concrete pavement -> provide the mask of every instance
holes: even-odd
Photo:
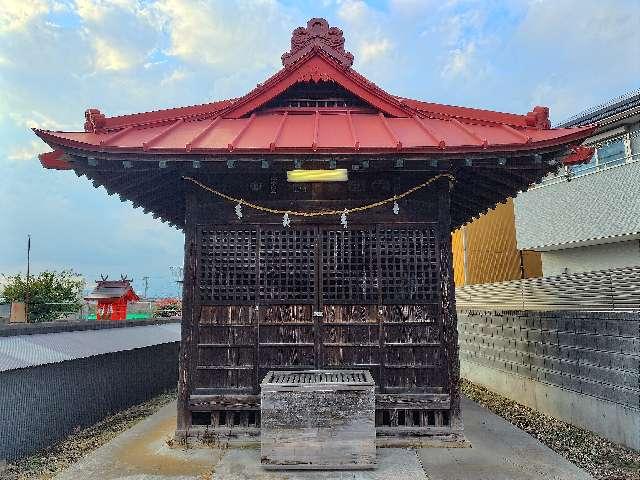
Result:
[[[472,444],[472,448],[424,448],[417,451],[429,480],[593,480],[591,476],[523,431],[469,399],[463,397],[462,402],[465,435]]]
[[[89,478],[105,480],[226,480],[385,480],[522,480],[593,480],[590,476],[524,432],[475,403],[464,398],[463,407],[466,434],[472,448],[424,448],[415,450],[398,448],[378,449],[379,467],[376,471],[314,472],[305,471],[267,472],[258,467],[259,450],[215,447],[170,448],[166,441],[172,437],[175,426],[176,404],[171,403],[84,458],[57,476],[55,480],[85,480]]]

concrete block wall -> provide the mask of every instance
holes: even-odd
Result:
[[[579,312],[561,311],[548,312],[532,311],[462,311],[458,315],[461,368],[463,376],[539,410],[604,435],[615,441],[640,449],[640,313]]]
[[[60,362],[0,372],[0,460],[14,460],[50,445],[70,434],[75,428],[88,426],[115,412],[144,401],[161,392],[176,388],[178,376],[177,368],[178,364],[179,341],[130,350],[115,352]]]

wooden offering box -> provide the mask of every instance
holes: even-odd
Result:
[[[265,469],[370,469],[376,466],[375,396],[373,379],[369,371],[349,370],[312,370],[308,371],[270,371],[261,384],[261,463]]]

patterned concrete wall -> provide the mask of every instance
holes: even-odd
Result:
[[[130,350],[110,353],[43,365],[0,372],[0,461],[19,458],[49,445],[71,433],[77,427],[88,426],[117,411],[142,402],[159,393],[176,387],[179,341]]]
[[[592,406],[595,398],[600,408],[609,408],[630,418],[640,419],[640,313],[503,311],[504,312],[468,311],[459,313],[460,358],[465,376],[491,387],[500,383],[502,392],[513,398],[515,391],[523,385],[541,384],[559,389],[554,401],[571,403],[573,409],[581,409],[581,398]],[[600,428],[593,428],[602,412],[585,412],[585,419],[593,414],[593,420],[580,421],[585,427],[605,434],[608,427],[614,428],[614,421],[610,415]],[[640,432],[616,439],[640,449]],[[524,393],[523,402],[532,406],[551,400],[543,398],[528,398]],[[559,405],[543,405],[541,410],[558,411]],[[637,428],[636,422],[626,428]],[[523,382],[515,378],[527,380]]]
[[[640,408],[640,315],[623,313],[553,312],[469,312],[458,316],[459,321],[461,356],[468,360],[558,386],[636,408]]]

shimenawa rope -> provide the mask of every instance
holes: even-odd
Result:
[[[442,178],[448,178],[451,185],[455,180],[455,176],[445,173],[436,176],[420,184],[415,186],[404,192],[382,200],[369,204],[356,207],[339,210],[324,210],[308,212],[302,211],[275,209],[249,202],[243,199],[235,198],[212,188],[191,177],[182,177],[185,181],[190,181],[204,190],[237,204],[243,205],[256,210],[276,214],[287,214],[302,217],[312,217],[333,215],[348,214],[367,210],[385,205],[408,196]]]

